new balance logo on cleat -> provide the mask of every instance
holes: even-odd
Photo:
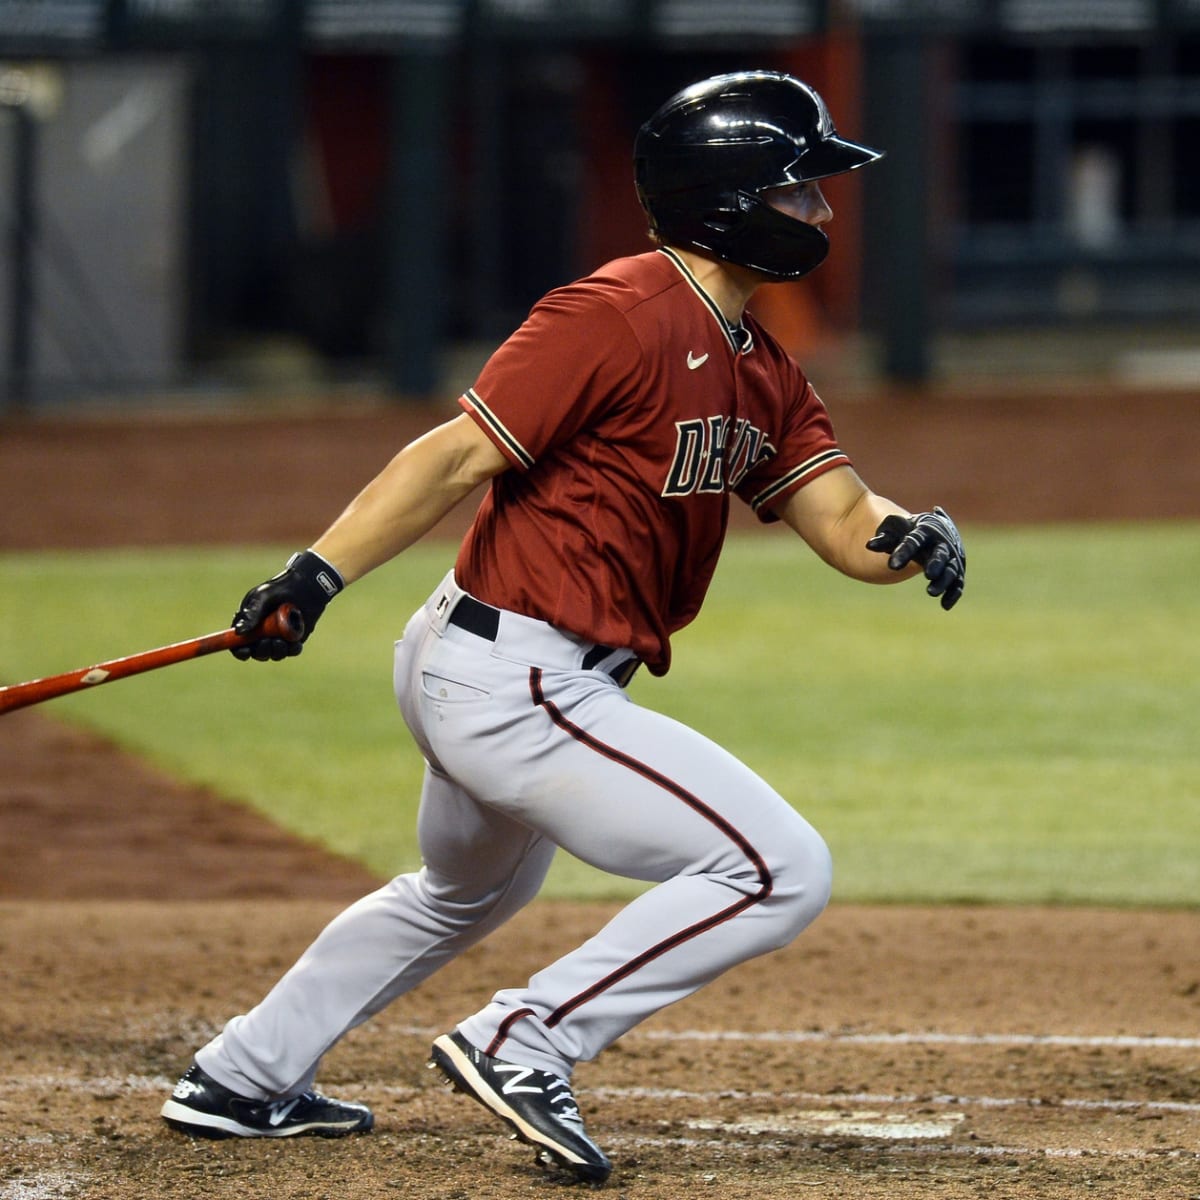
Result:
[[[212,1079],[194,1063],[177,1084],[162,1108],[161,1115],[170,1127],[193,1136],[210,1138],[315,1136],[338,1137],[371,1130],[374,1119],[370,1109],[362,1105],[332,1099],[313,1091],[285,1099],[259,1101],[240,1096]]]
[[[497,1063],[495,1070],[498,1075],[509,1074],[513,1077],[502,1084],[501,1090],[506,1094],[523,1092],[528,1093],[540,1093],[543,1089],[539,1086],[521,1086],[523,1081],[535,1075],[535,1070],[514,1065],[503,1064]]]
[[[588,1136],[568,1081],[548,1072],[504,1062],[475,1048],[459,1032],[438,1036],[433,1045],[430,1066],[440,1070],[452,1086],[472,1097],[506,1122],[520,1140],[537,1148],[540,1163],[548,1160],[574,1174],[579,1180],[602,1184],[611,1172],[611,1163],[603,1152]]]

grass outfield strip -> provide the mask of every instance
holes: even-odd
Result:
[[[1195,905],[1200,892],[1200,760],[1195,750],[1200,681],[1196,580],[1200,578],[1200,526],[1179,524],[969,531],[970,581],[963,604],[947,615],[914,584],[886,590],[852,583],[824,567],[786,535],[737,538],[730,543],[702,617],[675,639],[675,666],[664,680],[638,676],[634,697],[710,733],[761,772],[825,834],[834,852],[838,900],[1024,902]],[[44,712],[98,730],[176,774],[246,801],[284,825],[388,874],[417,865],[413,828],[421,764],[396,711],[390,681],[391,643],[452,559],[452,547],[431,541],[362,581],[330,608],[301,659],[268,668],[218,655],[51,702]],[[286,548],[2,555],[8,614],[0,631],[0,677],[11,682],[64,671],[221,628],[245,587],[280,567]],[[560,856],[547,893],[575,897],[623,896],[637,889]]]

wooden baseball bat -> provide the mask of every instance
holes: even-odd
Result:
[[[278,637],[292,642],[302,640],[305,630],[303,616],[298,608],[285,603],[268,615],[256,629],[247,634],[240,634],[231,628],[69,672],[27,682],[0,687],[0,715],[66,694],[91,688],[119,679],[221,651],[251,644],[265,637]]]

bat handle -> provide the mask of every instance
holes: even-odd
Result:
[[[289,642],[300,642],[304,637],[307,628],[301,609],[289,603],[284,603],[268,614],[255,632],[255,638],[264,637],[280,638]]]

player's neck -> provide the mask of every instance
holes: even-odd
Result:
[[[672,250],[685,264],[731,325],[739,325],[744,309],[751,296],[764,281],[761,275],[748,269],[703,255],[696,251],[672,246]]]

